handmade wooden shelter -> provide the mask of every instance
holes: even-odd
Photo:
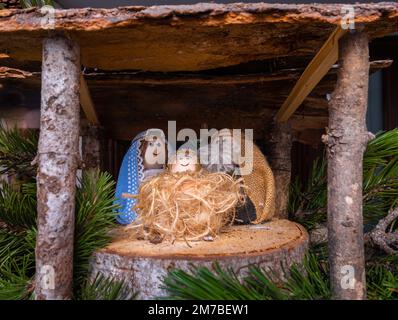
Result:
[[[342,5],[216,4],[117,8],[113,9],[75,9],[44,12],[38,9],[0,10],[0,42],[2,90],[33,94],[41,88],[40,139],[38,157],[38,223],[36,293],[38,299],[69,298],[72,284],[74,200],[76,171],[80,163],[79,148],[79,131],[83,126],[83,159],[88,167],[97,167],[100,162],[100,134],[129,141],[137,133],[150,127],[167,129],[167,120],[177,120],[177,126],[199,129],[204,126],[211,128],[254,128],[255,139],[267,139],[269,155],[276,179],[279,217],[286,218],[288,185],[290,180],[290,149],[293,138],[312,145],[320,142],[322,132],[328,151],[328,221],[332,287],[336,298],[365,298],[365,288],[362,219],[362,154],[369,138],[365,122],[369,72],[390,66],[391,61],[369,61],[368,41],[398,31],[398,3],[387,3],[355,4],[355,26],[353,30],[342,29]],[[264,228],[251,233],[244,230],[238,235],[252,237],[252,241],[237,240],[241,245],[200,250],[195,254],[185,248],[159,252],[145,247],[136,247],[122,239],[94,257],[94,268],[115,275],[121,273],[142,288],[149,288],[148,281],[134,270],[164,270],[173,266],[185,267],[191,260],[208,262],[215,258],[239,267],[255,261],[262,261],[272,265],[280,261],[290,264],[301,260],[308,242],[308,234],[299,226],[282,219],[269,235]],[[56,287],[49,289],[43,285],[47,265],[54,269]],[[353,287],[340,285],[350,270],[355,281]],[[148,297],[157,292],[156,288],[143,294]]]

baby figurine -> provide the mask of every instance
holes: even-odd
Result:
[[[197,154],[194,150],[187,148],[180,148],[177,152],[177,154],[170,159],[169,165],[169,169],[171,173],[196,172],[201,170],[201,166],[198,161],[198,158]]]
[[[117,198],[116,202],[119,206],[117,220],[121,224],[126,225],[132,223],[136,218],[136,212],[132,210],[136,203],[136,199],[130,196],[138,194],[140,184],[144,181],[164,171],[166,167],[167,149],[165,136],[162,130],[156,129],[149,129],[140,133],[134,138],[130,147],[123,160],[119,173],[116,189],[115,197]],[[124,194],[131,195],[125,198]]]
[[[172,173],[197,172],[199,172],[203,167],[200,165],[197,152],[192,149],[185,147],[183,147],[178,150],[176,155],[170,159],[169,166],[169,171]],[[210,235],[203,236],[203,240],[208,241],[212,241],[215,239]]]

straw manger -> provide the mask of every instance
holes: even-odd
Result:
[[[137,220],[134,224],[138,229],[138,237],[154,242],[182,240],[189,241],[198,241],[210,236],[210,238],[217,236],[224,227],[231,224],[234,220],[237,206],[243,204],[244,198],[242,180],[234,178],[224,173],[212,173],[203,170],[196,172],[178,174],[167,172],[153,178],[143,183],[138,195],[123,194],[123,197],[132,197],[137,198],[137,204],[134,209],[138,214]]]

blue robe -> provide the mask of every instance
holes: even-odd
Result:
[[[137,199],[122,198],[122,194],[126,193],[134,195],[138,194],[140,184],[141,184],[144,178],[144,173],[143,156],[140,149],[142,142],[146,136],[155,135],[153,134],[160,135],[161,138],[165,140],[163,131],[158,129],[150,129],[140,133],[134,138],[130,147],[123,159],[117,182],[115,195],[116,199],[116,204],[119,205],[118,213],[116,219],[120,224],[126,225],[132,223],[136,218],[136,213],[133,209],[136,204]]]

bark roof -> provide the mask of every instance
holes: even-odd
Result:
[[[313,55],[321,46],[341,20],[341,4],[313,4],[309,5],[287,4],[269,4],[263,3],[249,4],[235,3],[233,4],[207,4],[141,7],[126,7],[111,9],[72,9],[55,11],[54,30],[60,32],[66,32],[80,43],[82,54],[82,62],[85,66],[108,70],[136,69],[154,71],[196,71],[229,66],[256,60],[302,55]],[[0,50],[8,54],[15,60],[41,61],[41,39],[51,32],[43,22],[43,14],[39,9],[13,10],[0,10]],[[398,3],[387,2],[374,4],[355,4],[355,19],[358,28],[364,28],[371,38],[384,36],[398,31]]]
[[[290,5],[257,3],[253,4],[201,4],[185,6],[128,7],[112,9],[72,9],[55,11],[55,30],[46,30],[42,23],[43,16],[38,9],[16,10],[0,10],[0,76],[1,80],[0,105],[13,112],[19,108],[40,108],[41,39],[55,32],[66,33],[80,44],[85,75],[100,121],[114,139],[131,139],[138,132],[149,127],[167,128],[167,120],[174,119],[180,125],[198,130],[204,123],[210,127],[254,128],[257,139],[263,136],[276,111],[281,106],[308,63],[340,22],[341,4]],[[307,98],[291,119],[298,141],[311,144],[319,143],[320,133],[327,124],[328,113],[326,96],[333,91],[336,80],[336,66],[330,71]],[[381,37],[398,31],[398,3],[355,4],[356,27],[366,30],[371,38]],[[370,72],[391,66],[390,60],[372,62]]]

